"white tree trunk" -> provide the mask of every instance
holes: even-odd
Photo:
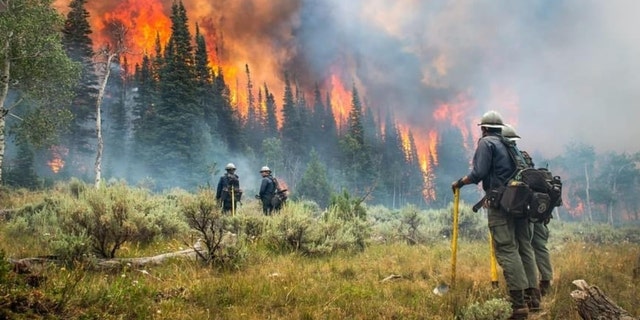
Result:
[[[8,94],[9,88],[10,72],[9,45],[9,41],[8,36],[3,43],[2,54],[4,55],[3,60],[4,62],[1,67],[0,82],[0,185],[2,182],[2,169],[5,151],[5,118],[9,111],[4,105]]]
[[[103,99],[107,84],[110,74],[111,63],[116,55],[115,53],[109,53],[107,58],[106,65],[105,74],[99,89],[96,105],[96,121],[97,143],[97,151],[95,165],[95,187],[98,188],[100,187],[101,177],[101,167],[102,157],[104,145],[102,133],[101,122],[101,104]]]
[[[585,162],[584,168],[585,172],[586,186],[586,202],[588,217],[588,219],[591,223],[593,220],[592,209],[591,205],[590,194],[590,183],[588,170],[587,165]]]

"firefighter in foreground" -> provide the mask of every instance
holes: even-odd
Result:
[[[530,223],[528,219],[516,219],[510,216],[496,204],[488,202],[484,205],[488,208],[488,223],[493,239],[497,260],[503,270],[513,310],[510,319],[527,319],[529,311],[525,299],[524,291],[530,286],[526,275],[521,252],[525,250],[527,255],[534,256],[530,244],[528,248],[519,248],[517,236],[528,236],[530,240],[530,234],[518,235],[520,233],[528,233]],[[473,168],[471,173],[452,183],[452,190],[460,188],[468,184],[477,184],[482,181],[482,187],[486,194],[505,185],[516,169],[505,146],[502,142],[501,132],[503,124],[500,114],[495,111],[489,111],[482,116],[480,126],[483,135],[479,140],[473,159]]]
[[[546,295],[550,289],[550,285],[553,275],[553,271],[549,251],[547,247],[549,232],[547,225],[550,221],[550,217],[542,221],[538,220],[533,221],[533,235],[531,243],[535,254],[535,260],[539,274],[539,288],[525,293],[529,296],[535,296],[539,300],[541,296]],[[517,135],[515,129],[509,125],[505,125],[502,133],[504,137],[516,143],[521,137]],[[534,168],[535,166],[531,158],[527,152],[521,151],[526,163],[529,167]]]
[[[234,213],[237,208],[237,204],[241,201],[242,192],[240,188],[239,177],[235,172],[237,167],[232,163],[230,163],[225,166],[226,173],[220,177],[217,187],[216,196],[216,200],[222,208],[222,212],[226,214],[230,212]]]

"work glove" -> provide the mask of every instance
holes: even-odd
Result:
[[[461,177],[461,179],[458,180],[453,182],[451,186],[452,188],[452,192],[454,192],[455,194],[456,189],[460,189],[464,184]]]

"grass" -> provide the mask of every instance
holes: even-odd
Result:
[[[355,253],[351,251],[311,257],[296,253],[276,253],[258,238],[247,245],[247,259],[238,270],[218,270],[194,261],[175,259],[158,266],[151,266],[141,269],[126,268],[117,272],[92,271],[78,266],[73,267],[51,266],[35,274],[21,275],[0,270],[0,319],[249,319],[456,319],[471,305],[505,297],[506,289],[502,275],[498,289],[491,288],[488,242],[463,239],[459,241],[455,283],[451,283],[451,257],[450,244],[446,238],[435,236],[431,242],[411,246],[402,242],[371,241],[364,251]],[[590,284],[599,286],[610,298],[633,315],[640,316],[640,280],[632,277],[640,252],[638,241],[618,240],[636,237],[619,237],[615,230],[589,231],[599,237],[584,237],[584,227],[553,221],[550,226],[552,231],[550,246],[554,268],[552,292],[542,300],[544,312],[532,319],[580,319],[570,295],[573,280],[584,279]],[[34,232],[7,231],[8,223],[0,222],[0,249],[5,257],[18,258],[49,254],[39,245],[47,235]],[[141,257],[181,250],[194,240],[193,235],[185,235],[180,239],[167,239],[145,245],[125,243],[118,253],[118,257]],[[18,192],[0,199],[1,208],[19,208],[38,203],[50,194]],[[247,201],[246,205],[239,209],[238,215],[259,215],[260,209],[256,202]],[[437,296],[431,291],[441,283],[451,284],[451,290],[443,296]],[[607,240],[598,245],[584,239]],[[382,281],[393,274],[393,280]],[[34,285],[33,278],[40,280]]]
[[[44,271],[42,275],[47,279],[37,290],[53,301],[62,301],[65,317],[71,319],[451,319],[465,307],[473,303],[502,297],[505,291],[503,279],[499,289],[492,289],[490,284],[488,249],[485,243],[460,242],[456,279],[451,291],[443,296],[435,296],[431,290],[441,282],[450,282],[450,256],[448,242],[429,245],[410,246],[403,244],[375,244],[358,254],[336,254],[328,257],[310,258],[295,254],[271,254],[257,246],[253,247],[250,260],[242,270],[231,272],[216,271],[202,266],[196,262],[176,260],[143,271],[130,269],[115,273],[105,273],[55,268]],[[552,293],[542,301],[546,314],[536,319],[580,319],[570,298],[571,281],[581,279],[598,286],[613,300],[632,314],[640,314],[638,282],[631,279],[632,269],[640,251],[637,245],[622,244],[595,247],[580,243],[568,243],[553,252],[555,275]],[[3,249],[10,255],[6,239],[2,239]],[[393,280],[381,281],[389,275],[402,276]]]

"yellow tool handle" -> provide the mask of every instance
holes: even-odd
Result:
[[[231,211],[233,217],[235,214],[235,197],[234,186],[231,186],[231,190],[232,206]]]
[[[495,249],[491,232],[489,232],[490,257],[491,279],[492,287],[497,288],[498,286],[498,281],[497,262],[495,253]]]
[[[452,250],[451,269],[451,286],[453,286],[455,282],[456,273],[457,253],[458,226],[459,210],[459,203],[460,189],[456,188],[454,192],[453,222],[452,242],[451,246]]]

